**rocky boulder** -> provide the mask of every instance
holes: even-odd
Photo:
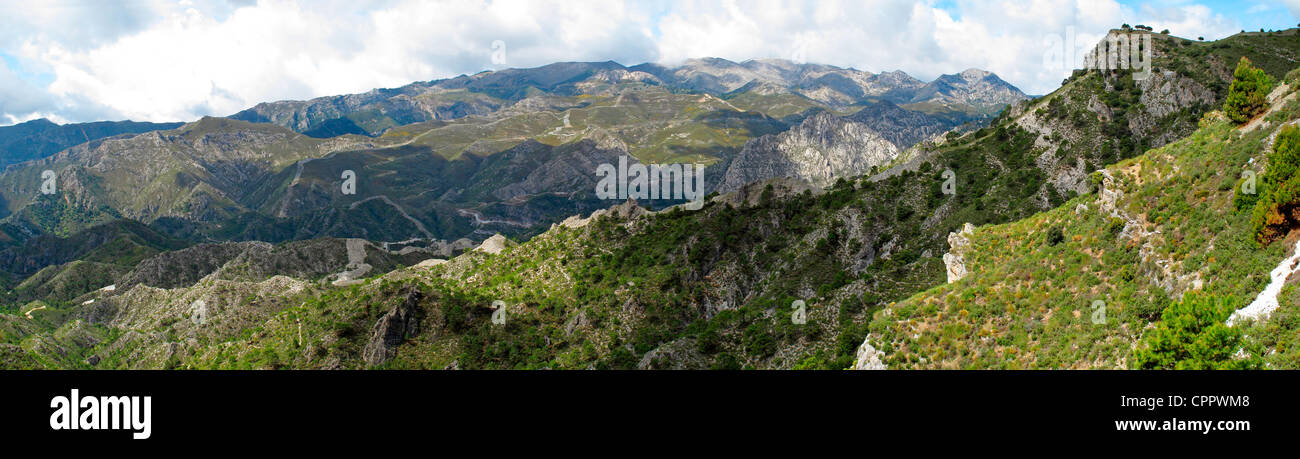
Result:
[[[422,314],[419,303],[423,296],[418,290],[412,290],[407,293],[402,303],[383,315],[375,324],[370,337],[362,352],[362,359],[369,366],[376,366],[381,365],[389,360],[395,351],[396,346],[417,335],[419,331],[419,324]]]
[[[948,284],[955,282],[968,275],[968,269],[965,263],[964,256],[970,248],[971,243],[969,238],[974,229],[973,225],[969,223],[965,223],[961,231],[957,232],[951,232],[948,237],[948,242],[951,250],[943,255],[943,260],[946,267],[947,279]]]

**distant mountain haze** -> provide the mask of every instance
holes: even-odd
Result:
[[[388,128],[417,122],[454,119],[474,115],[485,115],[543,94],[578,95],[606,85],[632,81],[679,90],[695,91],[726,98],[746,93],[765,95],[789,94],[824,106],[842,108],[884,100],[901,105],[914,104],[949,105],[953,108],[992,116],[1005,105],[1029,98],[1023,92],[989,72],[975,69],[940,77],[928,84],[897,70],[879,74],[818,64],[801,64],[779,59],[751,60],[739,63],[717,58],[691,59],[674,68],[650,63],[626,67],[615,62],[565,62],[527,69],[508,69],[427,82],[419,82],[393,89],[377,89],[366,93],[324,97],[303,101],[266,102],[230,116],[235,119],[279,124],[299,132],[319,136],[343,133],[376,135]]]

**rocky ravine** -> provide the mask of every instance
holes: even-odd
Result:
[[[776,178],[791,178],[804,181],[818,187],[826,187],[841,177],[849,177],[871,173],[873,167],[883,168],[900,156],[903,151],[923,141],[939,135],[961,124],[961,119],[943,118],[900,107],[888,101],[879,101],[843,118],[824,112],[813,115],[788,131],[751,140],[731,162],[717,191],[724,193],[735,191],[747,183]]]

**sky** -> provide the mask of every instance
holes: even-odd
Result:
[[[54,0],[39,2],[0,0],[0,126],[44,117],[59,123],[105,120],[190,121],[203,116],[226,116],[261,102],[346,94],[490,70],[533,67],[561,61],[615,61],[628,66],[650,61],[670,65],[692,58],[719,57],[739,62],[757,58],[781,58],[878,72],[900,70],[925,80],[975,67],[991,71],[1030,94],[1045,94],[1059,86],[1082,52],[1119,24],[1142,24],[1186,38],[1213,40],[1246,30],[1278,30],[1298,26],[1300,0],[1031,0],[1009,1],[987,0],[555,0],[298,0]]]

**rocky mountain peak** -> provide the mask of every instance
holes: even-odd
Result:
[[[880,73],[874,76],[875,81],[885,84],[903,87],[918,87],[924,85],[924,82],[901,70],[895,70]]]
[[[985,70],[974,68],[970,68],[963,71],[958,74],[963,80],[970,81],[978,81],[995,74]]]

